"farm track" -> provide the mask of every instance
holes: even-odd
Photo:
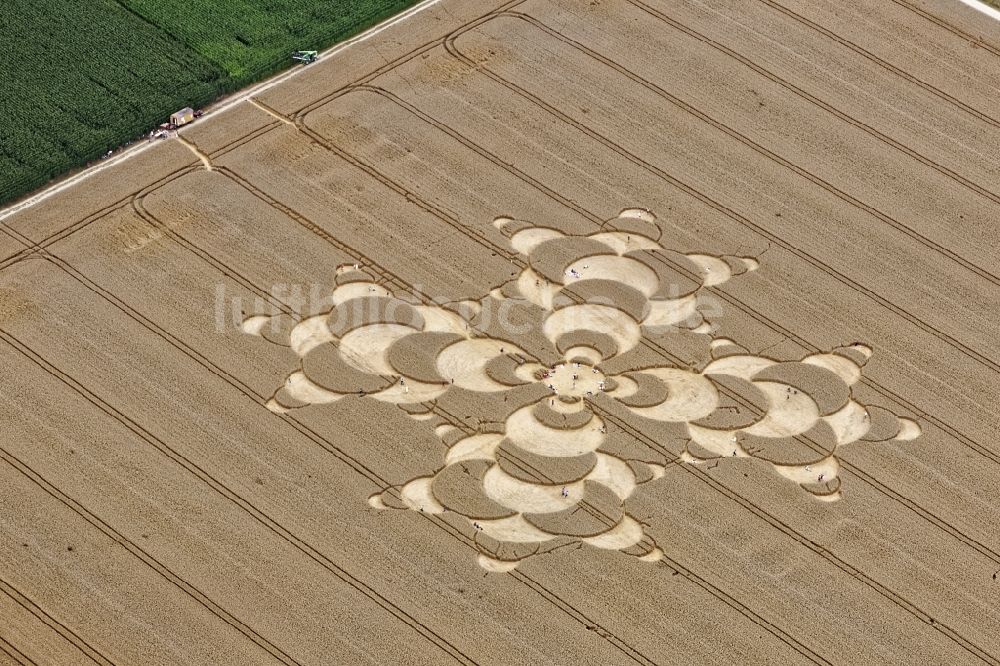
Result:
[[[8,641],[1,637],[0,638],[0,653],[5,655],[14,662],[26,666],[33,666],[37,663],[26,656]]]
[[[307,124],[308,114],[353,91],[376,94],[458,142],[559,205],[600,227],[604,219],[487,150],[466,136],[376,83],[378,77],[440,45],[454,58],[668,184],[675,187],[774,245],[778,246],[994,372],[1000,372],[1000,364],[899,307],[808,253],[653,164],[458,51],[455,42],[463,33],[502,15],[522,20],[610,68],[705,123],[989,283],[1000,286],[999,277],[775,153],[617,63],[529,15],[512,10],[524,0],[516,0],[454,31],[444,39],[429,40],[396,60],[286,115],[256,99],[251,102],[277,119],[203,155],[193,143],[191,150],[201,158],[36,242],[0,222],[0,231],[25,247],[0,263],[0,272],[33,258],[42,259],[261,408],[269,398],[174,334],[161,327],[116,294],[53,252],[52,246],[118,211],[130,210],[189,255],[288,316],[297,317],[295,309],[237,267],[230,265],[145,208],[145,197],[207,166],[269,207],[287,217],[329,246],[365,264],[378,283],[416,293],[413,284],[337,237],[316,222],[217,160],[289,123],[312,142],[472,242],[522,269],[528,264],[484,232],[463,224],[442,202],[415,192]],[[95,393],[85,382],[55,365],[22,340],[0,327],[3,342],[87,401],[272,533],[415,631],[454,662],[477,663],[430,626],[424,624],[207,471],[141,424],[141,417],[130,416]],[[997,664],[999,659],[903,596],[843,559],[699,467],[680,463],[677,455],[635,425],[599,407],[595,412],[715,493],[748,512],[945,637],[982,662]],[[299,663],[34,470],[1,446],[0,455],[8,465],[231,627],[282,663]],[[949,178],[962,188],[1000,204],[999,196],[822,102],[742,56],[637,0],[627,0],[647,14],[705,42],[810,103]],[[813,663],[833,663],[795,636],[670,554],[661,562]],[[656,664],[656,654],[644,653],[553,591],[539,579],[516,569],[510,576],[583,627],[595,632],[633,663]],[[999,565],[1000,554],[852,463],[840,461],[850,475],[921,518],[937,530]],[[758,0],[984,122],[1000,128],[997,121],[803,17],[771,0]],[[279,419],[379,490],[393,485],[381,474],[290,413]],[[862,384],[914,413],[990,463],[1000,463],[1000,455],[948,423],[866,377]],[[0,590],[56,631],[94,663],[113,663],[0,578]],[[801,335],[757,311],[719,286],[709,291],[743,313],[810,352],[822,351]],[[476,553],[475,539],[446,519],[420,514],[444,533]],[[470,435],[477,429],[454,412],[436,405],[433,414]],[[685,361],[655,341],[643,339],[642,344],[661,359],[683,368]],[[893,2],[962,37],[967,34],[903,0]],[[21,663],[32,663],[31,658],[0,639],[0,651]],[[732,391],[722,392],[751,411],[755,407]],[[584,502],[581,506],[606,521],[612,519]],[[797,439],[817,452],[822,448],[802,435]],[[684,267],[663,259],[668,267],[683,273]]]

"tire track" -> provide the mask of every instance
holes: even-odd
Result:
[[[0,636],[0,655],[5,655],[10,659],[12,663],[24,666],[36,666],[37,662],[31,659],[11,643],[2,636]]]
[[[36,666],[36,662],[28,657],[2,636],[0,636],[0,653],[7,655],[12,661],[23,666]]]
[[[755,504],[716,479],[698,466],[681,464],[678,467],[760,518],[776,529],[839,569],[850,577],[872,589],[918,619],[937,630],[975,656],[985,662],[996,664],[1000,661],[947,625],[937,620],[927,612],[856,567],[841,559],[825,547],[800,533],[784,521],[768,513]],[[601,410],[604,418],[673,461],[680,461],[678,457],[646,434],[626,421]]]
[[[14,239],[25,248],[0,262],[0,271],[16,264],[28,258],[38,251],[40,245],[8,226],[0,222],[0,227],[7,236]],[[77,222],[73,226],[80,225],[85,226],[91,222],[125,206],[130,198],[126,197]]]
[[[0,272],[27,258],[43,249],[70,236],[80,230],[116,211],[128,206],[135,197],[141,195],[145,192],[154,190],[195,169],[191,164],[174,171],[146,186],[72,223],[51,234],[40,241],[36,242],[0,221],[0,230],[27,247],[16,255],[0,262]]]
[[[261,137],[282,126],[282,122],[274,121],[263,126],[252,132],[247,134],[217,148],[208,154],[213,160],[237,149]]]
[[[901,308],[805,251],[798,248],[737,212],[720,203],[686,183],[640,158],[613,141],[570,117],[544,101],[486,68],[480,67],[456,50],[453,45],[446,45],[452,55],[497,83],[534,104],[547,113],[559,119],[623,157],[642,169],[670,184],[772,243],[784,249],[862,295],[958,350],[978,363],[991,370],[1000,373],[1000,364],[978,352],[931,325],[927,324]]]
[[[13,240],[19,245],[17,246],[27,247],[18,235],[12,229],[8,228],[7,224],[1,221],[0,222],[0,232],[3,232],[4,235]]]
[[[1000,565],[1000,555],[962,532],[923,507],[888,487],[879,480],[848,462],[842,461],[841,466],[877,491],[898,502],[926,520],[936,527]],[[938,622],[929,614],[865,574],[866,578],[856,578],[926,624],[936,629],[965,649],[980,658],[987,654],[989,663],[1000,663],[996,659],[949,627]],[[643,342],[658,352],[674,365],[684,365],[683,361],[663,348],[644,340]],[[824,451],[820,446],[801,436],[796,438],[814,450],[820,452]],[[843,564],[842,570],[858,570],[837,557],[838,562]],[[736,394],[731,394],[732,398],[748,407],[753,407]],[[586,213],[588,218],[600,224],[592,213]],[[407,191],[402,185],[394,184],[400,190]],[[514,264],[523,266],[523,262],[515,260]],[[483,244],[488,250],[495,246]],[[478,240],[473,235],[467,234],[472,240]],[[821,554],[824,558],[828,552],[824,550]],[[769,514],[765,514],[774,520],[778,520]],[[367,167],[366,172],[374,167]],[[803,535],[799,534],[802,539],[806,539]],[[371,85],[364,88],[372,89]],[[434,204],[428,204],[432,209]]]
[[[248,513],[260,524],[401,621],[457,661],[468,664],[475,663],[456,648],[373,589],[344,570],[326,556],[285,528],[251,503],[230,489],[203,469],[88,389],[72,376],[53,365],[32,349],[6,331],[0,329],[0,337],[32,362],[138,436],[148,444]],[[45,258],[99,296],[188,356],[194,358],[185,348],[178,347],[175,341],[156,331],[137,313],[130,311],[107,292],[88,280],[69,265],[53,255],[49,255]],[[225,372],[201,362],[207,370],[226,381]],[[369,470],[365,476],[373,475],[381,487],[392,485]],[[263,407],[264,399],[254,399],[251,393],[249,397]],[[355,472],[366,468],[356,463]]]
[[[279,113],[271,107],[266,107],[279,118],[289,118],[293,121],[326,104],[340,95],[347,89],[356,84],[367,82],[411,60],[429,50],[442,44],[451,34],[428,40],[407,53],[397,58],[330,93],[322,96],[287,115]],[[474,24],[510,8],[521,4],[526,0],[512,0],[472,20]],[[465,26],[459,26],[454,30],[460,30]]]
[[[944,176],[996,204],[1000,204],[1000,196],[951,169],[936,162],[930,158],[844,112],[756,63],[726,46],[671,18],[662,12],[651,7],[641,0],[624,0],[630,4],[676,29],[707,44],[718,51],[727,55],[797,96],[826,111],[840,120],[859,129],[880,142],[914,159]],[[758,0],[764,3],[768,0]]]
[[[68,508],[86,522],[116,543],[212,614],[261,648],[281,663],[299,666],[299,662],[235,617],[194,586],[175,573],[122,534],[103,521],[81,504],[67,495],[22,461],[0,445],[0,458],[51,497]],[[23,355],[28,356],[18,345],[18,341],[1,329],[0,338],[16,349]]]
[[[566,199],[510,164],[504,163],[501,159],[441,122],[436,120],[389,92],[372,86],[362,86],[361,89],[377,92],[442,132],[454,138],[467,147],[557,202],[565,206],[600,227],[603,221],[599,216],[579,205]],[[843,467],[884,495],[902,503],[908,508],[961,542],[1000,565],[1000,554],[959,530],[923,507],[890,488],[881,481],[849,462],[841,461]],[[779,333],[800,342],[805,349],[817,352],[823,351],[754,310],[749,306],[716,286],[710,291]],[[652,341],[644,340],[643,344],[657,352],[672,364],[683,367],[685,362],[665,348]],[[995,462],[1000,462],[1000,457],[972,440],[965,441],[960,439],[960,443],[967,444],[975,452]],[[891,400],[899,398],[871,380],[865,379],[865,384]],[[739,395],[722,389],[725,394],[752,409]],[[816,444],[803,437],[797,437],[801,442],[817,451],[822,450]],[[684,267],[672,262],[667,262],[672,269],[688,274]],[[913,412],[924,413],[910,405]],[[688,275],[694,279],[699,276]]]
[[[374,167],[358,159],[341,149],[325,137],[307,126],[304,120],[300,122],[297,118],[296,122],[303,133],[318,144],[403,197],[407,202],[416,206],[462,234],[472,237],[485,248],[523,268],[525,265],[512,250],[495,242],[479,229],[464,225],[451,214],[437,206],[422,199],[383,174]]]
[[[752,623],[767,631],[811,662],[817,664],[832,664],[828,660],[799,641],[793,636],[740,602],[724,591],[676,560],[664,553],[663,558],[658,564],[664,566],[679,574],[691,583],[698,586],[722,603],[734,610]],[[580,505],[610,528],[614,526],[614,522],[609,522],[608,517],[595,507],[584,501]],[[462,428],[468,435],[478,432],[445,411],[446,418],[451,424]],[[666,451],[667,466],[679,463],[679,458]],[[597,414],[603,413],[594,405],[593,412]],[[656,452],[659,448],[650,447]]]
[[[242,383],[239,379],[216,365],[196,351],[120,301],[109,292],[99,294],[154,333],[164,339],[217,376],[241,391],[249,398],[263,407],[267,399]],[[385,269],[365,255],[348,246],[324,231],[321,227],[285,205],[275,202],[277,211],[289,210],[291,218],[344,253],[362,262],[385,283],[415,294],[416,290],[404,280]],[[393,485],[316,432],[293,417],[286,414],[281,418],[291,424],[302,434],[370,480],[381,490]],[[655,662],[561,599],[555,605],[565,612],[567,608],[573,608],[570,616],[589,627],[594,627],[603,638],[636,661],[646,664]],[[252,286],[253,292],[259,294],[277,308],[291,309],[234,269],[215,259],[198,254],[201,259],[218,270],[217,263],[226,274],[239,275],[241,280]],[[265,202],[275,201],[265,193],[224,167],[217,167],[220,173],[235,176],[233,180]],[[537,591],[538,583],[521,572],[517,577],[519,581]],[[477,550],[472,540],[466,537],[462,541],[473,550]],[[427,514],[419,514],[441,527],[439,520]],[[191,244],[185,240],[181,247],[188,249]],[[171,232],[171,238],[177,236]]]
[[[279,309],[283,314],[295,316],[293,311],[272,297],[269,292],[260,289],[255,285],[246,281],[239,273],[232,271],[206,253],[202,252],[197,246],[188,242],[168,225],[164,223],[146,211],[142,198],[136,198],[132,203],[133,210],[141,219],[203,260],[211,264],[221,273],[241,286],[264,300],[271,305]]]
[[[84,217],[66,226],[37,242],[8,227],[6,223],[0,221],[0,230],[27,247],[16,255],[0,262],[1,271],[36,252],[67,238],[84,228],[114,212],[132,204],[137,197],[142,197],[197,169],[197,161],[175,170],[151,183]],[[217,149],[218,156],[227,153],[257,138],[278,127],[281,123],[273,122],[227,143]]]
[[[942,255],[995,285],[1000,286],[1000,277],[977,265],[951,250],[927,238],[883,212],[861,201],[804,168],[793,163],[673,95],[659,86],[637,75],[618,63],[565,36],[561,33],[529,15],[509,11],[505,15],[519,18],[618,72],[682,110],[745,145],[759,154],[804,178],[852,206],[872,216],[930,249]],[[633,4],[641,4],[634,0],[625,0]],[[995,199],[1000,204],[1000,196]]]
[[[510,163],[506,162],[441,121],[434,118],[390,91],[373,85],[359,85],[355,89],[377,94],[387,99],[441,132],[446,134],[485,159],[531,186],[553,200],[598,225],[603,222],[599,216],[568,199]],[[1000,465],[1000,456],[980,444],[951,425],[924,411],[894,392],[868,378],[863,376],[861,382],[869,388],[933,424],[976,453]],[[728,302],[738,309],[785,337],[793,340],[805,350],[816,353],[824,351],[772,319],[766,317],[720,287],[708,287],[712,293]]]
[[[914,3],[903,0],[889,0],[892,2],[914,13],[948,31],[964,40],[972,43],[996,56],[1000,56],[1000,49],[985,41],[981,37],[973,35],[951,24],[937,16],[921,8]]]
[[[79,636],[70,628],[50,615],[33,601],[0,576],[0,592],[2,592],[40,621],[52,629],[76,648],[91,661],[102,666],[115,666],[113,662]]]
[[[897,604],[902,610],[912,613],[917,619],[932,627],[937,628],[940,623],[936,623],[929,614],[923,611],[911,603],[901,597],[905,603],[901,603],[894,597],[895,593],[880,584],[872,585],[869,581],[874,582],[873,579],[860,579],[859,577],[860,582],[867,585],[878,593],[883,595],[890,601]],[[950,628],[945,625],[940,625],[942,627],[939,631],[953,640],[963,648],[975,654],[978,652],[984,654],[988,654]],[[683,364],[681,360],[671,354],[666,350],[648,341],[643,341],[650,347],[675,364],[679,363]],[[859,477],[871,484],[878,490],[883,490],[889,492],[894,492],[882,486],[880,482],[866,474]],[[388,178],[382,174],[380,179],[392,183],[393,190],[400,190],[404,192],[408,192],[405,187]],[[763,515],[768,516],[768,521],[777,521],[779,524],[781,521],[765,511],[765,510],[744,499],[748,503],[753,506]],[[355,253],[355,256],[367,262],[365,266],[372,265],[376,265],[369,258],[364,256],[359,253]],[[397,278],[391,280],[406,289],[408,286],[406,282]],[[916,508],[923,512],[930,514],[914,503],[910,502],[909,508]],[[837,557],[837,561],[843,564],[842,570],[846,571],[845,567],[854,568],[844,562]],[[814,443],[810,443],[806,441],[807,445],[811,445],[814,450],[822,450]],[[737,400],[744,402],[740,396],[734,394],[730,396]],[[795,532],[802,540],[808,540],[802,535]],[[470,234],[466,234],[475,241],[477,237]],[[432,204],[426,204],[432,209],[437,208]],[[368,173],[368,169],[375,169],[369,166],[364,172]],[[836,557],[832,553],[828,553],[829,557]],[[1000,556],[996,556],[998,563],[1000,563]],[[523,268],[523,262],[514,262],[520,264]],[[492,246],[483,244],[488,249]],[[790,530],[793,529],[786,525],[785,527]],[[320,138],[325,142],[325,136]],[[827,555],[820,554],[826,558]]]
[[[905,80],[925,90],[935,96],[996,129],[1000,129],[1000,122],[987,114],[965,103],[946,92],[922,80],[847,39],[787,7],[773,0],[756,0],[782,14],[858,54],[880,67]]]

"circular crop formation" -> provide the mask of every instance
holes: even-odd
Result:
[[[666,476],[668,462],[699,464],[712,460],[754,457],[765,461],[817,499],[831,501],[841,497],[837,449],[856,441],[908,440],[920,435],[919,425],[880,408],[861,405],[851,394],[872,351],[861,343],[788,361],[752,354],[732,340],[715,336],[703,309],[706,290],[759,267],[755,259],[680,253],[661,247],[655,218],[643,209],[627,209],[590,236],[575,235],[502,217],[495,223],[526,261],[519,276],[478,301],[438,304],[396,296],[355,265],[340,268],[330,310],[299,320],[286,316],[254,316],[244,321],[244,330],[294,350],[301,362],[267,404],[275,413],[335,401],[354,394],[398,405],[414,418],[430,422],[448,447],[443,468],[370,497],[373,508],[403,508],[429,513],[453,512],[467,518],[484,569],[509,571],[523,559],[569,539],[652,561],[663,553],[624,506],[640,484]],[[497,432],[461,429],[438,411],[437,401],[454,389],[482,393],[535,392],[527,403],[517,399]],[[547,348],[530,350],[480,330],[483,307],[505,301],[514,302],[533,313],[536,333],[522,339],[546,342]],[[670,365],[670,350],[659,341],[666,332],[705,339],[708,357],[700,369]],[[676,454],[659,445],[642,461],[630,449],[642,419],[657,422],[657,439],[687,442]],[[623,408],[638,419],[610,416]]]

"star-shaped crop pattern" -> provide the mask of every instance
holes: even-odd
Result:
[[[872,350],[860,343],[787,361],[754,354],[727,338],[718,337],[703,311],[710,289],[759,267],[755,258],[681,253],[662,246],[654,215],[643,209],[627,209],[590,235],[569,235],[557,229],[506,218],[495,221],[525,265],[516,277],[478,300],[440,304],[413,296],[395,296],[357,265],[340,267],[329,310],[306,318],[257,315],[245,320],[243,330],[292,349],[301,361],[267,404],[275,413],[334,402],[354,394],[398,405],[414,418],[429,423],[447,447],[441,468],[369,497],[371,506],[462,515],[473,527],[480,565],[490,571],[510,571],[527,557],[570,541],[620,551],[651,562],[664,554],[639,521],[626,512],[626,502],[639,485],[665,476],[668,464],[700,464],[720,458],[759,458],[819,500],[834,501],[841,495],[837,450],[856,441],[911,440],[920,434],[919,425],[886,410],[861,404],[851,393]],[[501,396],[511,408],[497,428],[462,428],[439,404],[451,390]],[[705,362],[685,365],[671,349],[671,340],[702,340]],[[513,303],[531,334],[507,335],[497,311]],[[655,423],[656,438],[645,443],[655,453],[636,457],[633,444],[643,430],[642,420]],[[656,443],[664,439],[685,443],[678,456]]]

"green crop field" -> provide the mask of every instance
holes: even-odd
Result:
[[[170,113],[184,106],[201,106],[218,97],[292,65],[289,55],[294,49],[323,49],[415,4],[418,0],[193,0],[167,3],[160,0],[11,0],[0,6],[0,137],[0,203],[22,195],[136,137],[165,121]]]

